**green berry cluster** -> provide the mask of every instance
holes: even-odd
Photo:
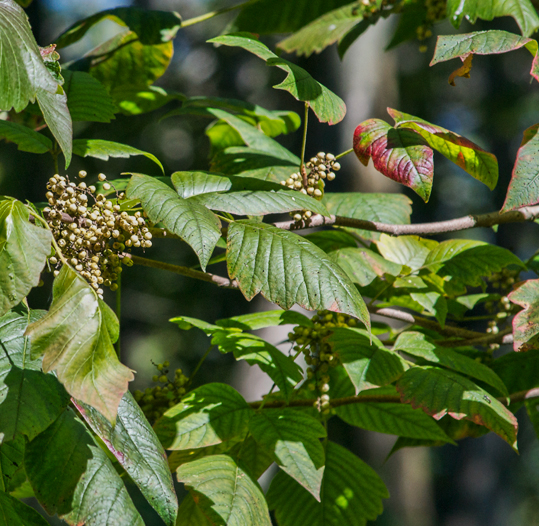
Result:
[[[49,205],[42,211],[64,256],[70,265],[86,279],[99,296],[103,297],[103,285],[114,291],[118,288],[116,281],[121,271],[121,253],[128,247],[139,247],[148,248],[152,246],[152,236],[141,213],[136,211],[133,215],[121,210],[121,202],[126,198],[124,193],[117,194],[117,199],[113,202],[97,192],[96,187],[81,181],[78,185],[70,181],[68,177],[56,174],[48,180],[46,197]],[[55,268],[54,275],[58,275],[62,262],[56,253],[49,258],[49,264]],[[104,190],[108,192],[111,188],[104,174],[99,174],[98,178]],[[79,178],[84,179],[88,173],[84,171],[79,171]],[[128,265],[133,262],[126,258],[123,262]]]
[[[134,397],[149,421],[153,422],[162,416],[167,410],[180,402],[187,390],[186,388],[189,380],[183,373],[181,369],[175,369],[174,380],[169,380],[168,376],[170,363],[166,361],[159,364],[154,364],[158,372],[152,379],[157,385],[147,388],[143,391],[137,390],[134,393]]]
[[[307,370],[308,389],[318,393],[318,397],[314,405],[318,410],[325,414],[329,413],[330,409],[329,384],[330,379],[328,374],[329,368],[337,366],[340,362],[333,352],[332,347],[324,340],[336,327],[352,327],[357,324],[357,320],[351,316],[326,310],[316,312],[311,321],[313,322],[312,327],[302,326],[296,326],[288,336],[290,341],[295,343],[294,348],[295,353],[304,353],[306,363],[310,366]]]
[[[447,0],[425,0],[426,13],[425,20],[423,24],[416,28],[416,34],[419,41],[422,41],[432,36],[432,26],[437,22],[445,18],[446,14]],[[425,52],[428,48],[425,46],[420,46],[420,51]]]
[[[321,200],[323,196],[324,180],[331,181],[335,179],[335,172],[340,170],[341,166],[336,160],[334,155],[330,153],[319,152],[316,156],[311,158],[305,165],[305,178],[300,172],[294,173],[285,181],[281,181],[282,185],[294,190],[299,191],[316,199]],[[308,220],[312,215],[312,211],[303,211],[301,212],[294,212],[290,214],[295,221]]]

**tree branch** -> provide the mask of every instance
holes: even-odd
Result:
[[[501,224],[530,221],[539,217],[539,205],[503,213],[495,212],[478,215],[470,215],[452,220],[428,223],[404,224],[397,225],[337,216],[325,217],[318,214],[314,215],[307,221],[291,221],[272,223],[277,227],[284,230],[298,230],[323,226],[333,225],[350,227],[394,235],[434,235],[442,233],[459,231],[479,227],[490,227]]]

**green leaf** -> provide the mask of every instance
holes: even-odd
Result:
[[[202,386],[187,394],[180,403],[168,410],[154,425],[154,430],[165,449],[177,450],[199,448],[221,443],[234,437],[244,434],[253,411],[237,391],[225,384],[211,383]]]
[[[19,488],[26,483],[27,479],[26,473],[24,467],[24,454],[26,439],[21,433],[14,440],[6,441],[5,439],[0,445],[0,491],[4,491],[10,493]]]
[[[319,53],[329,46],[336,42],[340,42],[347,33],[355,26],[362,21],[366,11],[366,7],[363,3],[354,2],[328,12],[311,22],[287,38],[279,42],[278,47],[289,53],[295,52],[300,56],[309,56],[313,53]]]
[[[40,274],[44,267],[47,257],[50,253],[52,237],[49,231],[32,224],[28,221],[30,214],[28,208],[15,199],[8,197],[0,199],[0,315],[4,314],[11,308],[18,304],[40,281]]]
[[[316,500],[320,502],[320,492],[324,468],[324,449],[319,439],[326,436],[326,432],[320,422],[312,417],[290,408],[275,410],[267,410],[255,414],[249,423],[249,429],[256,441],[263,447],[272,451],[279,466],[289,475],[314,496]]]
[[[496,157],[465,138],[455,133],[411,115],[388,108],[388,112],[395,121],[397,128],[412,129],[421,135],[427,142],[429,146],[437,151],[478,180],[482,182],[492,190],[496,185],[498,178],[498,165]]]
[[[448,310],[447,300],[443,295],[435,291],[431,291],[427,292],[414,292],[410,294],[411,299],[418,303],[422,307],[430,314],[434,316],[442,328],[444,328]]]
[[[145,526],[125,488],[122,480],[103,450],[95,444],[91,435],[79,419],[68,409],[47,429],[26,446],[25,459],[26,470],[36,496],[40,503],[50,515],[57,514],[70,525],[91,524],[112,524],[120,526]]]
[[[73,142],[73,153],[82,157],[92,157],[107,161],[110,157],[117,158],[127,158],[134,156],[143,155],[157,164],[161,169],[164,175],[164,169],[161,163],[153,154],[139,150],[133,147],[115,142],[97,139],[75,139]]]
[[[411,331],[407,331],[400,334],[395,343],[394,347],[394,351],[402,351],[413,356],[419,357],[430,362],[443,366],[481,381],[497,389],[501,395],[507,396],[508,394],[506,386],[495,372],[485,365],[459,353],[449,348],[443,348],[437,347],[435,342],[422,333]]]
[[[410,403],[415,408],[419,407],[438,420],[447,414],[457,420],[465,418],[485,427],[497,434],[506,441],[516,450],[516,436],[518,424],[515,416],[496,399],[471,381],[451,371],[433,367],[412,367],[397,381],[397,388],[401,395],[403,402]]]
[[[433,171],[433,153],[426,140],[413,130],[392,127],[384,121],[379,119],[369,119],[358,125],[354,133],[353,146],[355,153],[362,164],[367,166],[370,158],[372,157],[374,168],[385,176],[414,190],[426,203],[429,199],[432,187]]]
[[[372,344],[368,334],[363,329],[349,328],[336,328],[327,341],[332,347],[333,351],[343,365],[353,384],[357,393],[364,390],[385,385],[393,382],[403,374],[407,367],[401,357],[396,353],[385,348],[378,338],[372,336]]]
[[[14,497],[3,491],[0,491],[0,515],[5,525],[14,526],[48,526],[49,523],[35,510]]]
[[[18,147],[18,150],[27,152],[40,154],[52,150],[52,142],[47,137],[40,133],[36,132],[30,128],[10,121],[0,120],[0,137],[5,139],[6,141],[15,143]]]
[[[165,452],[158,438],[131,394],[127,392],[123,397],[119,405],[116,425],[112,427],[110,422],[97,411],[88,405],[75,401],[75,405],[92,429],[103,441],[107,446],[166,524],[170,526],[174,526],[178,508],[178,504],[173,482],[166,458]]]
[[[539,340],[539,280],[527,280],[515,290],[508,295],[511,302],[524,308],[513,317],[513,335],[514,339],[513,346],[515,351],[528,351],[537,347],[537,343]]]
[[[174,472],[181,465],[207,456],[231,452],[230,451],[239,443],[241,447],[244,444],[243,437],[235,437],[227,441],[211,446],[192,449],[176,450],[171,452],[168,457],[168,463],[170,471]]]
[[[181,26],[181,16],[175,12],[142,9],[134,7],[118,7],[99,12],[87,18],[79,20],[58,37],[55,41],[58,48],[66,47],[78,41],[97,23],[107,19],[127,27],[138,36],[138,40],[145,45],[153,45],[172,40]]]
[[[437,241],[425,239],[412,235],[393,237],[382,233],[377,244],[377,248],[385,259],[399,264],[408,266],[413,270],[417,270],[423,266],[428,256],[438,245]]]
[[[134,32],[127,32],[118,34],[89,53],[83,58],[70,65],[71,70],[87,71],[99,81],[112,93],[117,89],[126,87],[132,89],[136,88],[145,89],[164,74],[172,58],[173,52],[173,45],[171,41],[154,45],[143,45]],[[108,56],[107,60],[103,60],[104,55]]]
[[[509,393],[514,393],[531,389],[535,387],[539,387],[539,349],[532,349],[523,353],[510,352],[496,359],[490,364],[491,369],[499,376],[507,387]]]
[[[365,525],[368,520],[374,520],[383,512],[382,499],[390,497],[386,487],[375,471],[345,448],[332,442],[328,442],[326,452],[326,464],[322,483],[321,502],[317,502],[313,496],[283,472],[279,472],[271,483],[267,496],[270,509],[274,511],[279,526],[326,526]]]
[[[241,138],[247,146],[259,152],[263,152],[268,155],[284,160],[299,166],[300,162],[299,158],[282,146],[276,141],[266,135],[256,127],[248,123],[242,119],[223,110],[216,108],[208,108],[207,111],[216,118],[221,119],[237,131]]]
[[[497,17],[510,16],[514,18],[524,36],[529,36],[535,32],[539,27],[539,18],[533,5],[529,0],[448,0],[447,5],[447,16],[457,29],[465,16],[471,23],[475,23],[477,18],[490,21]]]
[[[253,436],[248,436],[248,438],[242,442],[237,443],[231,450],[229,454],[239,462],[252,477],[254,479],[258,479],[274,462],[274,456],[272,451],[260,446],[254,439]]]
[[[384,258],[369,249],[361,248],[345,248],[331,252],[329,255],[347,274],[352,281],[362,286],[367,286],[377,277],[383,277],[385,273],[396,277],[402,270],[402,266],[384,259]]]
[[[313,243],[325,252],[328,253],[345,248],[357,248],[357,241],[355,237],[345,231],[335,229],[331,230],[323,230],[304,235],[303,237]]]
[[[256,330],[274,326],[290,324],[297,325],[312,326],[311,320],[301,313],[293,311],[273,310],[246,314],[216,321],[216,325],[227,328],[235,328],[243,330]]]
[[[229,193],[214,192],[201,194],[193,199],[210,209],[226,212],[239,215],[261,215],[290,212],[300,210],[309,210],[315,213],[329,217],[330,215],[325,206],[315,199],[309,196],[293,190],[266,191],[240,191]]]
[[[516,209],[525,206],[534,205],[539,202],[539,186],[536,180],[536,176],[539,171],[539,165],[537,161],[537,152],[539,148],[539,137],[538,135],[539,125],[534,125],[524,131],[523,138],[516,159],[504,204],[501,211],[504,212]]]
[[[258,484],[230,456],[224,455],[216,455],[197,460],[180,466],[177,471],[178,481],[183,482],[194,495],[199,507],[210,519],[213,524],[232,526],[272,526],[264,495]]]
[[[230,278],[237,279],[240,289],[249,301],[259,292],[267,299],[286,309],[296,304],[310,310],[320,310],[327,309],[348,314],[359,319],[369,328],[370,324],[369,315],[364,302],[357,290],[343,271],[329,259],[325,253],[313,244],[297,235],[266,224],[245,220],[231,222],[228,232],[228,267]]]
[[[200,171],[186,172],[175,172],[170,176],[175,189],[182,198],[186,199],[197,195],[215,192],[229,191],[233,185],[231,178],[223,176]]]
[[[123,85],[114,88],[111,92],[112,99],[116,105],[119,112],[125,115],[137,115],[155,110],[160,108],[173,100],[184,100],[185,96],[179,92],[169,91],[157,86],[140,87],[136,86],[132,87],[127,85]]]
[[[142,205],[150,220],[155,224],[161,221],[168,230],[177,235],[192,247],[199,258],[202,269],[205,270],[214,248],[221,235],[219,220],[212,212],[194,200],[183,199],[172,189],[164,183],[154,178],[141,174],[133,174],[126,190],[127,197],[140,199]]]
[[[73,121],[85,121],[109,123],[114,117],[115,109],[112,99],[103,85],[93,77],[87,73],[80,71],[63,70],[63,74],[65,82],[63,86],[67,96],[67,105]]]
[[[210,522],[210,521],[196,504],[193,498],[192,494],[188,493],[183,500],[178,511],[178,518],[175,526],[213,526],[214,523]]]
[[[24,335],[28,324],[37,320],[43,315],[43,311],[19,312],[11,311],[0,318],[0,381],[0,442],[13,440],[17,435],[24,434],[31,440],[52,423],[69,403],[69,396],[54,375],[41,372],[41,359],[32,359],[29,341]]]
[[[47,314],[27,327],[26,334],[32,343],[32,356],[43,355],[43,370],[47,372],[55,370],[60,381],[72,396],[95,408],[113,423],[115,420],[119,403],[127,389],[127,383],[133,379],[133,372],[119,362],[113,344],[118,335],[119,327],[117,317],[104,302],[100,301],[88,283],[66,264],[54,280],[52,304]]]
[[[527,413],[533,426],[536,436],[539,436],[539,404],[537,400],[532,398],[525,401],[525,405]]]
[[[530,73],[535,79],[539,81],[539,66],[537,59],[538,44],[536,40],[523,37],[504,31],[496,30],[485,31],[463,34],[443,36],[439,36],[438,38],[434,56],[430,64],[432,66],[438,63],[456,58],[460,58],[463,62],[471,55],[484,55],[506,53],[524,47],[529,50],[534,57]]]
[[[288,91],[296,100],[307,102],[320,122],[326,122],[331,125],[339,122],[345,117],[346,107],[343,101],[336,95],[314,79],[306,70],[290,62],[280,58],[259,41],[252,33],[237,33],[219,36],[208,41],[217,44],[241,47],[266,61],[266,65],[278,67],[287,73],[285,80],[279,84],[272,87]]]
[[[250,334],[236,333],[226,333],[224,334],[219,334],[212,342],[218,345],[222,352],[232,352],[237,360],[244,360],[250,365],[256,365],[272,379],[283,395],[286,401],[290,400],[294,392],[294,388],[303,378],[302,370],[300,366],[274,346],[259,337]]]
[[[481,285],[481,277],[497,272],[510,265],[516,265],[523,268],[524,266],[520,259],[510,251],[501,247],[474,240],[455,239],[442,242],[431,250],[424,262],[424,266],[441,276],[450,276],[454,279],[458,279],[467,284],[474,285]]]

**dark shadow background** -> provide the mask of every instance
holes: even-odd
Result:
[[[457,79],[457,87],[448,86],[447,77],[459,64],[455,61],[428,68],[436,39],[429,39],[427,53],[421,54],[415,41],[383,55],[366,33],[349,52],[346,68],[342,67],[334,47],[306,60],[286,56],[308,70],[315,78],[343,97],[350,109],[355,101],[346,99],[342,86],[352,81],[350,67],[372,55],[376,67],[395,83],[396,91],[386,97],[383,88],[369,98],[373,113],[364,116],[390,119],[383,109],[389,105],[460,133],[498,156],[501,180],[493,192],[435,153],[435,180],[431,201],[425,205],[414,193],[388,180],[387,191],[404,192],[413,200],[413,222],[441,220],[500,209],[524,129],[538,122],[537,85],[530,82],[531,55],[524,49],[501,56],[475,57],[471,79]],[[350,428],[336,419],[331,419],[330,438],[347,446],[376,469],[385,480],[392,494],[376,526],[539,526],[539,453],[537,440],[528,422],[521,418],[520,457],[495,435],[461,441],[458,448],[449,445],[435,450],[402,450],[385,462],[394,438]],[[150,386],[154,362],[171,361],[171,369],[180,367],[189,375],[209,344],[206,337],[195,330],[181,331],[167,320],[175,316],[193,316],[209,321],[246,312],[253,308],[239,293],[157,270],[131,267],[122,274],[122,360],[138,372],[131,388]],[[244,51],[208,45],[205,40],[219,34],[230,18],[226,15],[180,31],[175,41],[175,55],[169,70],[156,84],[191,95],[209,95],[244,99],[271,109],[289,109],[302,113],[303,107],[287,93],[270,88],[283,79],[283,73]],[[158,120],[170,107],[129,119],[119,114],[111,124],[75,123],[75,137],[113,140],[151,152],[161,160],[168,174],[178,170],[208,169],[209,146],[204,130],[209,121],[197,116]],[[39,44],[47,45],[73,22],[103,9],[124,5],[178,11],[185,20],[214,8],[210,2],[191,0],[84,0],[35,0],[27,10]],[[38,202],[44,200],[45,184],[54,171],[51,158],[18,152],[15,145],[2,142],[0,146],[0,193]],[[518,224],[458,233],[451,237],[467,237],[499,244],[526,259],[538,248],[536,224]],[[309,119],[307,156],[321,151],[337,153],[352,146],[352,136],[346,131],[358,125],[348,119],[332,128]],[[103,161],[75,157],[68,173],[73,176],[82,168],[94,176],[103,170],[111,180],[125,170],[159,175],[156,165],[144,158]],[[231,357],[213,352],[197,377],[196,384],[219,381],[237,385],[246,368],[238,368]],[[147,257],[182,265],[197,265],[196,256],[184,243],[157,239]],[[365,169],[350,155],[330,191],[373,190]],[[105,22],[90,31],[83,41],[61,52],[63,62],[76,58],[119,30],[113,22]],[[502,29],[519,32],[512,18],[485,24],[463,24],[461,30]],[[45,309],[50,301],[50,275],[44,287],[31,293],[30,306]],[[130,489],[149,526],[163,524],[132,485]],[[299,155],[301,131],[278,140]],[[392,20],[383,27],[370,28],[389,43]],[[447,22],[435,28],[440,35],[455,32]],[[356,78],[373,74],[367,70],[356,72]],[[226,274],[224,266],[214,268],[215,273]],[[59,520],[47,517],[51,524],[64,524]],[[113,306],[114,295],[105,297]],[[264,39],[270,46],[278,40]]]

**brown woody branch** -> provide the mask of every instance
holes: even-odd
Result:
[[[479,227],[490,227],[501,224],[531,221],[539,217],[539,205],[503,213],[495,212],[478,215],[471,215],[451,220],[427,223],[409,224],[390,224],[338,216],[325,217],[318,214],[314,215],[307,221],[291,221],[272,223],[277,227],[284,230],[297,230],[332,225],[350,227],[394,235],[433,235],[464,230]]]

